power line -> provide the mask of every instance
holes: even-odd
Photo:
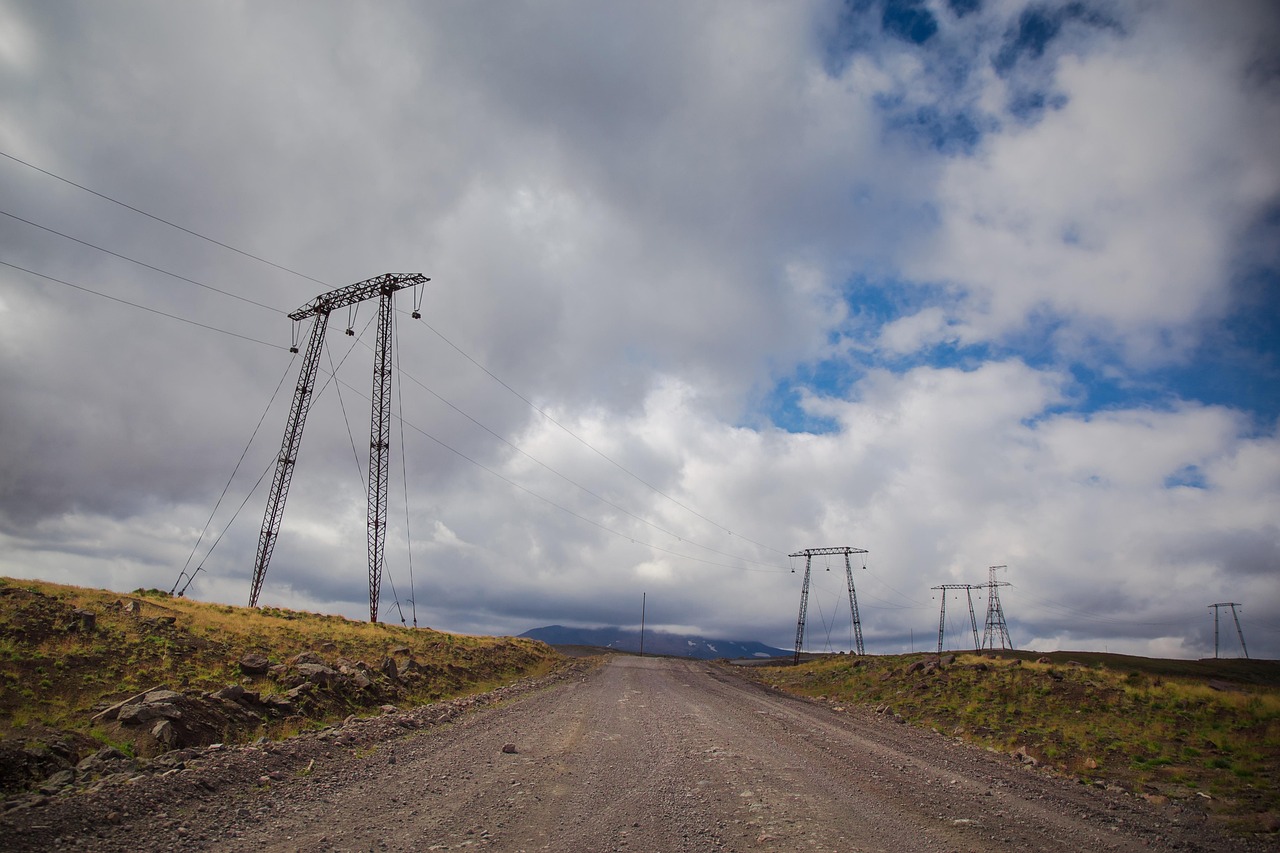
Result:
[[[179,581],[186,571],[195,555],[234,479],[245,459],[251,446],[288,375],[291,365],[287,365],[276,388],[258,421],[214,507],[192,550],[179,576]]]
[[[543,417],[584,446],[650,490],[679,507],[730,535],[735,535],[732,530],[695,510],[671,496],[633,472],[596,447],[541,408],[496,375],[482,364],[472,357],[424,320],[420,320],[429,330],[478,368]],[[762,549],[782,555],[784,552],[739,534],[739,537]]]
[[[113,296],[4,261],[0,259],[0,264],[65,286],[134,308],[182,322],[191,325],[276,349],[282,350],[287,349],[282,346],[202,323]]]
[[[1,150],[0,155],[29,168],[158,222],[223,248],[280,270],[328,287],[327,283],[300,272],[222,242],[141,209],[42,168]]]
[[[284,311],[181,275],[113,251],[46,226],[31,221],[6,211],[0,210],[0,215],[4,215],[29,225],[115,257],[180,280],[259,307],[278,313],[283,315]]]
[[[407,372],[400,370],[402,375],[444,404],[501,442],[544,469],[593,498],[659,532],[714,554],[772,568],[779,568],[776,564],[768,563],[744,557],[704,545],[688,537],[680,535],[626,509],[574,480],[526,451],[487,426]],[[360,341],[367,348],[368,344]]]
[[[739,565],[732,565],[704,559],[681,553],[668,548],[638,539],[585,516],[517,482],[479,461],[471,457],[409,421],[401,419],[404,425],[464,460],[513,487],[543,502],[552,507],[610,534],[642,546],[686,560],[743,571],[782,574],[785,570],[779,568],[755,569]],[[353,386],[340,379],[331,377],[365,400],[370,399]]]
[[[583,445],[620,470],[660,496],[706,522],[722,530],[731,536],[736,535],[729,528],[706,516],[673,497],[633,472],[570,429],[516,390],[430,325],[423,321],[424,325],[451,347],[535,411]],[[131,211],[203,240],[212,244],[265,264],[274,268],[308,280],[326,287],[331,287],[328,283],[298,271],[210,237],[134,206],[99,191],[57,174],[6,152],[0,150],[0,155],[40,173],[127,209]],[[743,535],[737,534],[742,539],[760,548],[780,555],[784,554],[782,550],[770,547]],[[192,281],[195,285],[201,283]],[[133,261],[129,257],[124,259]],[[163,270],[157,270],[163,272],[168,272]],[[155,310],[144,308],[144,310]],[[185,320],[183,322],[194,322]],[[144,307],[135,305],[134,307]],[[202,325],[197,323],[193,325]],[[255,341],[259,343],[265,342]]]

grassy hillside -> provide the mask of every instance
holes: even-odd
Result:
[[[340,617],[267,608],[253,609],[202,603],[152,590],[128,594],[0,578],[0,757],[35,763],[47,744],[70,762],[105,743],[129,754],[153,754],[173,745],[173,732],[156,732],[141,723],[166,718],[177,727],[196,722],[222,727],[215,739],[236,742],[263,736],[272,738],[342,719],[350,714],[376,713],[383,704],[410,706],[487,689],[512,680],[547,672],[559,658],[549,647],[534,640],[459,636],[435,631],[353,621]],[[160,688],[180,695],[151,695],[159,714],[130,727],[101,712],[114,703]]]
[[[1276,829],[1280,824],[1280,662],[1239,660],[1174,661],[1092,653],[1051,653],[1002,652],[997,654],[944,656],[939,667],[935,655],[828,657],[797,666],[750,669],[749,675],[786,691],[831,702],[866,706],[915,724],[1022,757],[1027,765],[1051,768],[1097,784],[1118,784],[1152,800],[1191,799],[1243,829]]]

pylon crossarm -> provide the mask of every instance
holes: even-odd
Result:
[[[289,314],[289,318],[296,321],[311,316],[326,314],[334,310],[387,293],[392,293],[398,290],[425,283],[431,279],[417,273],[386,273],[357,283],[338,288],[321,295]]]
[[[840,547],[808,548],[789,555],[791,557],[798,557],[803,556],[808,557],[826,555],[837,555],[864,554],[870,553],[864,549],[842,546]]]

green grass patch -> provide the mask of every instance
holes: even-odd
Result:
[[[1280,662],[1243,660],[1173,661],[1094,653],[1036,653],[1004,651],[990,655],[959,654],[951,664],[935,669],[920,666],[936,659],[935,655],[828,656],[794,667],[749,668],[750,676],[789,692],[842,704],[888,709],[912,723],[1002,751],[1023,750],[1049,768],[1088,779],[1118,783],[1139,793],[1186,797],[1188,791],[1213,792],[1212,811],[1222,815],[1254,815],[1280,811]]]

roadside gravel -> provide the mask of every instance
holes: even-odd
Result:
[[[729,668],[682,660],[616,657],[601,665],[579,662],[558,674],[476,697],[350,723],[276,744],[196,752],[166,772],[9,809],[0,818],[1,846],[11,850],[91,849],[348,850],[677,851],[810,850],[814,851],[1163,850],[1237,851],[1277,849],[1266,839],[1225,838],[1196,811],[1176,804],[1157,806],[1119,792],[1089,787],[1024,767],[1009,759],[857,709],[843,710],[789,697],[737,677]]]

